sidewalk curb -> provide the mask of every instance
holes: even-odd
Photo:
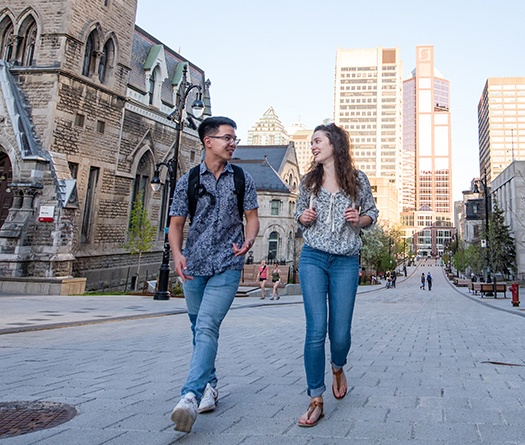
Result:
[[[509,308],[509,309],[504,308],[495,306],[488,302],[477,298],[467,293],[460,291],[449,279],[445,277],[447,282],[453,290],[461,295],[466,298],[470,299],[470,300],[489,308],[500,311],[505,312],[521,317],[525,318],[525,313],[521,313],[514,309]],[[510,303],[511,299],[507,299]]]

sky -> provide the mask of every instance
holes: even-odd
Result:
[[[451,84],[452,153],[453,167],[453,200],[462,200],[462,190],[468,189],[472,178],[479,176],[477,121],[477,106],[488,77],[525,77],[525,2],[521,0],[395,0],[323,0],[268,0],[261,2],[246,0],[201,0],[197,2],[174,0],[138,0],[136,24],[202,69],[211,82],[212,115],[226,115],[238,123],[237,135],[246,143],[248,131],[271,105],[285,127],[299,121],[309,128],[313,128],[327,118],[333,118],[335,61],[337,48],[399,48],[403,65],[403,79],[409,78],[415,66],[416,45],[434,45],[435,66]]]

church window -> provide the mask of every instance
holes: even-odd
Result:
[[[102,134],[105,133],[105,122],[101,120],[97,120],[96,126],[97,132]]]
[[[85,115],[77,113],[76,115],[75,113],[75,126],[82,127],[84,126],[85,120]]]
[[[0,43],[1,45],[0,49],[2,53],[0,55],[2,59],[6,61],[10,61],[13,56],[14,44],[14,30],[13,25],[9,18],[5,18],[0,24],[1,39]]]
[[[148,103],[153,106],[156,90],[156,78],[159,73],[159,67],[157,66],[153,70],[149,79],[148,88]]]
[[[22,36],[20,55],[19,60],[23,66],[29,66],[33,65],[34,61],[36,44],[37,34],[37,25],[33,17],[29,17],[23,27],[24,30]]]
[[[96,201],[95,198],[99,174],[99,168],[95,167],[91,167],[90,170],[86,194],[81,231],[81,241],[84,245],[90,242],[94,216],[95,212],[94,206]]]
[[[88,37],[85,47],[84,61],[83,65],[82,74],[85,76],[91,77],[95,70],[96,58],[97,36],[96,30],[93,30]]]
[[[272,200],[271,203],[271,215],[273,216],[277,216],[279,215],[280,205],[280,201],[278,200]]]
[[[270,234],[269,238],[268,247],[268,260],[274,260],[277,258],[278,250],[279,238],[279,234],[275,231]]]
[[[137,169],[135,176],[135,180],[133,186],[131,206],[139,199],[140,199],[145,209],[147,202],[148,190],[150,190],[150,179],[152,168],[152,164],[151,157],[149,153],[145,153],[141,158],[138,164]]]
[[[105,44],[103,50],[100,60],[98,73],[100,82],[107,83],[109,76],[109,71],[113,68],[114,64],[115,54],[115,46],[112,39],[109,39]]]

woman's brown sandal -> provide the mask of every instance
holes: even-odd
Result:
[[[337,385],[337,389],[340,389],[342,384],[341,377],[342,376],[344,371],[343,368],[336,370],[332,368],[332,372],[334,377],[334,381],[332,385],[332,389],[334,397],[339,400],[345,397],[347,392],[347,390],[340,396],[336,395],[336,389],[335,385]]]
[[[324,417],[323,402],[324,401],[312,400],[309,405],[306,415],[307,415],[307,420],[309,420],[316,408],[320,408],[320,414],[316,421],[312,423],[304,423],[298,422],[298,426],[303,427],[313,427]]]

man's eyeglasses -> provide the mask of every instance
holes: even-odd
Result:
[[[229,144],[233,142],[236,146],[237,145],[240,143],[240,139],[232,136],[230,135],[223,135],[221,136],[208,136],[208,137],[216,139],[221,139],[225,141],[225,142]]]

